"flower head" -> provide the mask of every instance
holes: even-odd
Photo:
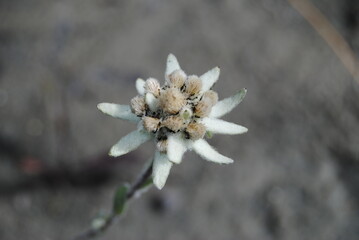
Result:
[[[138,123],[138,128],[124,137],[112,147],[109,154],[116,157],[127,153],[135,149],[148,140],[153,139],[157,145],[153,165],[153,181],[157,188],[161,189],[165,184],[172,166],[181,162],[183,154],[188,150],[193,150],[206,160],[223,164],[233,163],[233,160],[219,153],[203,139],[206,134],[240,134],[249,131],[245,127],[218,119],[229,112],[243,100],[247,89],[243,89],[233,96],[218,102],[218,94],[210,89],[218,79],[221,70],[216,67],[199,77],[195,75],[187,76],[180,66],[175,56],[170,54],[167,60],[164,85],[160,86],[159,82],[154,78],[150,78],[145,81],[137,78],[136,87],[139,95],[135,96],[128,105],[122,105],[111,103],[98,103],[98,108],[104,113],[114,117]]]

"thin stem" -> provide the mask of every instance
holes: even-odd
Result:
[[[96,237],[97,236],[106,231],[115,221],[120,215],[116,214],[116,212],[112,211],[110,215],[103,219],[104,221],[101,225],[100,227],[95,228],[93,227],[74,237],[72,240],[84,240]],[[151,177],[152,171],[152,159],[145,167],[138,177],[135,182],[131,185],[126,194],[126,202],[133,198],[143,187]]]

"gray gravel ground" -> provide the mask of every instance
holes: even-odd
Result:
[[[153,77],[163,80],[166,56],[171,52],[177,56],[184,70],[189,73],[200,74],[217,65],[221,66],[221,77],[215,88],[223,99],[242,87],[248,88],[247,97],[241,105],[224,119],[249,127],[249,133],[238,136],[215,136],[210,142],[222,153],[235,159],[235,164],[222,166],[203,161],[193,153],[186,154],[184,162],[173,169],[164,190],[152,189],[141,198],[131,203],[124,218],[107,231],[101,239],[178,240],[216,240],[220,239],[267,240],[359,240],[359,84],[355,82],[334,53],[312,27],[285,1],[276,0],[180,1],[148,0],[125,1],[107,0],[67,1],[28,0],[10,1],[2,0],[0,7],[0,239],[9,240],[43,239],[48,240],[67,239],[88,227],[91,219],[102,211],[108,211],[114,190],[120,183],[134,179],[144,163],[152,154],[154,147],[149,143],[132,153],[117,159],[109,159],[105,154],[116,141],[134,128],[131,124],[107,117],[96,110],[96,104],[100,102],[128,103],[135,94],[134,82],[137,77]],[[348,0],[314,0],[316,4],[359,55],[359,3]]]

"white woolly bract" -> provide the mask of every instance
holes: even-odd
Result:
[[[181,134],[175,134],[170,136],[169,136],[167,142],[168,140],[167,153],[168,157],[171,162],[179,164],[180,163],[181,163],[183,155],[186,151],[187,149],[186,145],[183,139],[182,138]]]
[[[199,139],[199,140],[194,141],[192,145],[192,149],[203,158],[206,160],[222,164],[228,164],[233,162],[233,160],[227,157],[222,155],[219,153],[203,139]]]
[[[176,70],[180,70],[181,69],[176,57],[172,54],[169,54],[167,60],[165,75],[165,79],[168,80],[169,75]]]
[[[159,189],[162,189],[165,184],[167,179],[170,172],[170,170],[173,164],[168,159],[166,154],[165,153],[161,153],[157,151],[156,150],[153,164],[153,168],[152,172],[153,180],[154,185]]]
[[[248,131],[248,129],[242,126],[219,119],[211,118],[204,118],[200,121],[205,125],[207,131],[210,131],[211,133],[220,134],[226,134],[231,135],[240,134],[244,133]]]
[[[101,103],[97,105],[97,108],[104,113],[113,117],[134,122],[136,122],[140,121],[140,118],[139,118],[134,114],[131,112],[131,109],[129,105],[123,105],[111,103]]]
[[[220,68],[218,67],[216,67],[212,69],[200,76],[200,78],[202,81],[202,87],[201,91],[204,92],[209,90],[218,79],[220,74]]]
[[[136,81],[136,89],[140,95],[144,95],[145,93],[145,81],[143,79],[139,78]]]
[[[112,156],[117,157],[125,154],[136,149],[137,148],[142,144],[152,138],[152,134],[149,133],[143,130],[135,130],[124,137],[115,144],[110,150],[109,155]]]
[[[248,89],[243,88],[236,94],[230,97],[223,99],[213,106],[211,112],[209,116],[215,118],[219,118],[232,111],[244,98],[246,94],[247,90]]]

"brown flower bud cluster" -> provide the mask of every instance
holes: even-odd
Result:
[[[217,103],[218,99],[217,93],[211,90],[205,92],[201,92],[202,85],[202,81],[199,77],[194,75],[188,76],[181,70],[177,70],[168,75],[165,85],[161,87],[159,83],[156,79],[152,78],[147,79],[144,86],[145,91],[144,95],[135,96],[131,101],[131,109],[133,113],[142,118],[142,123],[145,130],[155,134],[157,141],[157,147],[159,151],[166,152],[167,146],[167,140],[168,134],[182,132],[184,137],[192,140],[196,140],[204,137],[206,130],[205,126],[198,120],[209,115],[212,107]]]

